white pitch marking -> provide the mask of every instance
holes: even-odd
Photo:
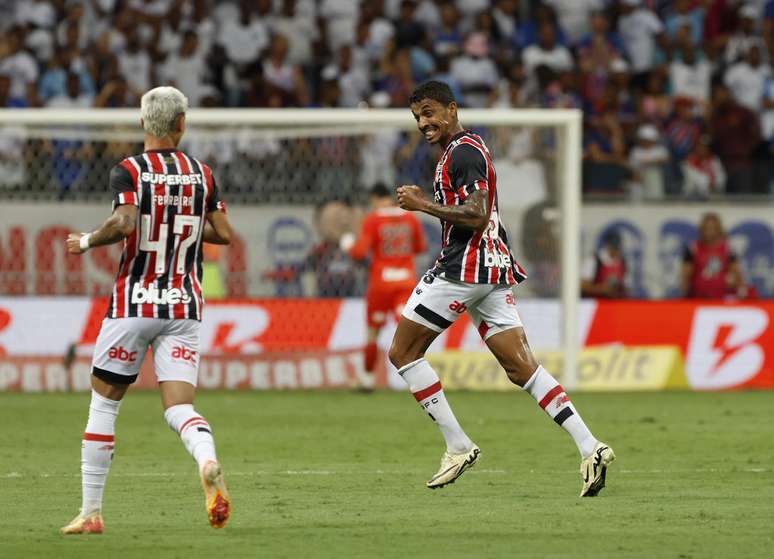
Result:
[[[340,475],[351,476],[408,475],[422,475],[423,471],[387,471],[383,470],[365,471],[307,470],[295,470],[269,471],[264,470],[246,471],[225,471],[228,477],[272,476],[295,475],[320,476]],[[661,469],[640,470],[622,469],[613,469],[616,474],[632,475],[659,474],[728,473],[773,473],[774,469],[762,468],[748,468],[732,470],[713,468],[667,470]],[[121,477],[143,477],[160,478],[192,475],[193,472],[115,472],[110,474],[110,478]],[[80,473],[49,473],[25,474],[18,472],[9,472],[0,475],[0,479],[41,478],[72,477],[80,477]],[[474,475],[517,475],[517,472],[499,469],[478,469],[465,472]],[[568,471],[548,471],[528,470],[530,474],[542,474],[565,475],[576,474],[576,470]]]

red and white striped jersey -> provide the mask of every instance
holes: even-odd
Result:
[[[483,190],[488,194],[489,226],[482,232],[454,225],[442,220],[442,250],[431,272],[447,279],[477,284],[500,284],[513,285],[526,279],[526,273],[515,260],[508,245],[508,235],[498,213],[497,178],[489,151],[481,137],[465,129],[451,138],[436,166],[434,184],[434,197],[436,204],[461,206],[475,190]]]
[[[113,208],[125,204],[132,204],[138,207],[136,228],[124,241],[123,251],[107,314],[111,318],[140,317],[201,320],[204,301],[201,288],[202,274],[202,236],[207,212],[226,210],[209,166],[178,150],[166,149],[149,151],[126,158],[111,170],[110,185],[114,195]]]

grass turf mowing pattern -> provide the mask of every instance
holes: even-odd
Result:
[[[471,437],[482,448],[482,461],[453,485],[434,493],[423,486],[436,469],[444,446],[437,429],[406,393],[200,393],[196,407],[211,423],[234,502],[234,515],[225,530],[212,530],[207,524],[196,467],[173,432],[164,424],[157,393],[129,393],[118,418],[115,459],[108,479],[104,507],[105,535],[61,537],[56,531],[76,514],[80,504],[79,449],[89,398],[87,394],[37,395],[0,394],[0,496],[3,510],[0,525],[0,557],[108,558],[119,557],[402,557],[767,557],[774,546],[774,428],[771,420],[774,392],[741,393],[577,394],[573,401],[597,435],[614,447],[618,458],[609,471],[607,486],[596,499],[580,499],[579,458],[570,439],[523,393],[449,393],[452,406]]]

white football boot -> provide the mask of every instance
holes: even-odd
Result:
[[[104,530],[104,523],[100,511],[95,511],[86,515],[80,513],[69,523],[60,529],[60,533],[64,535],[83,534],[102,534]]]
[[[230,496],[225,483],[222,469],[219,463],[209,460],[201,470],[201,479],[203,488],[205,495],[205,507],[207,512],[210,525],[214,528],[220,528],[224,527],[230,516],[232,507]]]
[[[431,489],[440,488],[452,483],[468,469],[474,466],[480,458],[481,450],[474,444],[472,448],[469,452],[458,454],[452,454],[445,452],[442,457],[439,470],[431,479],[426,482],[426,486]]]
[[[606,443],[598,442],[591,454],[582,460],[580,467],[580,473],[583,480],[583,485],[580,493],[580,497],[592,497],[597,495],[605,485],[606,472],[608,465],[615,460],[615,455],[612,449]]]

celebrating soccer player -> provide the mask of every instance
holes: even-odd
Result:
[[[107,314],[98,337],[93,358],[91,403],[81,451],[82,507],[79,515],[60,531],[64,534],[102,533],[104,527],[101,512],[103,492],[114,450],[115,423],[123,396],[137,377],[148,348],[152,346],[155,371],[158,378],[165,419],[197,462],[205,495],[205,504],[211,526],[218,528],[224,526],[230,514],[231,505],[209,423],[193,407],[199,360],[199,328],[204,302],[201,289],[202,271],[202,243],[229,244],[232,231],[210,167],[177,149],[185,129],[186,97],[174,87],[158,87],[147,92],[141,99],[141,123],[145,131],[144,152],[124,159],[110,171],[110,186],[114,194],[113,213],[95,232],[69,235],[66,247],[71,254],[81,254],[93,247],[123,242],[123,251]]]
[[[366,303],[367,323],[367,343],[365,349],[365,367],[368,383],[360,388],[370,390],[374,382],[373,374],[377,358],[377,338],[389,315],[399,313],[413,290],[416,280],[414,256],[426,251],[426,243],[420,222],[414,215],[397,207],[391,192],[382,184],[377,184],[371,191],[371,201],[372,211],[364,218],[357,241],[351,233],[341,238],[341,246],[355,259],[362,260],[371,255]]]
[[[593,436],[559,383],[535,359],[529,347],[515,304],[511,287],[527,278],[509,249],[507,234],[498,214],[497,179],[490,153],[481,137],[462,127],[458,120],[457,105],[449,87],[441,82],[431,81],[419,86],[410,96],[410,107],[419,129],[428,143],[440,145],[443,151],[435,169],[434,200],[428,199],[417,185],[404,185],[397,189],[399,206],[404,209],[424,212],[440,219],[442,227],[442,250],[435,264],[420,281],[404,309],[388,355],[422,408],[440,428],[447,446],[438,471],[426,484],[429,488],[442,487],[453,482],[480,458],[480,450],[465,433],[455,417],[442,389],[438,376],[423,355],[436,337],[467,311],[489,349],[497,359],[512,382],[524,388],[553,420],[571,435],[581,455],[582,496],[595,496],[604,486],[607,466],[615,459],[613,450]]]

